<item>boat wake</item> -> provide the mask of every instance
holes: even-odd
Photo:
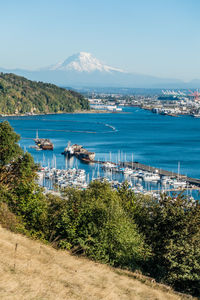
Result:
[[[115,129],[117,128],[109,124],[104,124],[105,126],[111,128],[113,132],[114,131],[117,132],[119,130]]]
[[[40,128],[39,131],[43,131],[56,132],[68,132],[81,133],[96,134],[98,133],[95,131],[90,131],[84,130],[86,131],[82,130],[70,130],[54,129],[44,129]],[[27,131],[27,130],[30,131],[35,131],[35,129],[23,129]]]
[[[106,131],[105,131],[99,128],[97,131],[95,129],[94,131],[90,130],[69,129],[53,129],[49,128],[49,129],[44,128],[40,128],[39,131],[59,132],[68,132],[77,133],[94,134],[111,133],[116,132],[118,131],[115,126],[112,125],[107,123],[101,122],[92,122],[91,125],[94,124],[99,124],[105,127],[111,129]],[[27,128],[22,130],[31,131],[35,131],[35,129]],[[42,119],[42,121],[50,121],[52,122],[52,120]],[[75,121],[73,122],[80,123],[81,123],[81,121]],[[53,121],[58,122],[58,120],[53,120]],[[64,121],[68,121],[66,120],[61,120]]]
[[[115,129],[117,128],[112,125],[108,124],[109,123],[98,122],[98,124],[100,124],[104,125],[104,126],[109,128],[113,130],[111,131],[106,131],[109,132],[114,132],[112,131],[116,132],[119,130]]]
[[[70,122],[81,123],[84,121],[70,120],[52,120],[44,119],[43,117],[42,121],[49,122],[53,122],[51,121],[56,122]],[[109,128],[113,130],[111,131],[117,132],[118,130],[112,125],[106,123],[100,122],[95,122],[93,123],[104,125],[104,126]],[[96,132],[91,132],[94,133],[98,133]],[[81,132],[83,131],[79,131],[77,132]]]

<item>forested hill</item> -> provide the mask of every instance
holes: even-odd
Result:
[[[0,73],[0,113],[7,114],[39,113],[48,113],[69,112],[73,112],[77,110],[89,110],[89,105],[88,100],[84,98],[81,94],[73,91],[58,87],[56,85],[40,82],[31,81],[23,77],[18,76],[14,74]]]

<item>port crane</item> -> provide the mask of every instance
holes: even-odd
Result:
[[[178,91],[170,90],[162,90],[162,92],[164,95],[173,96],[185,96],[185,93],[183,91],[177,90]]]
[[[200,94],[198,90],[197,88],[197,90],[193,92],[190,90],[189,91],[191,94],[188,95],[194,97],[195,102],[196,101],[200,101]]]

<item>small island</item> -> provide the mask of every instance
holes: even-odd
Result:
[[[7,115],[41,114],[60,113],[70,113],[78,111],[88,111],[90,108],[88,100],[81,95],[81,94],[71,90],[66,90],[65,88],[61,88],[53,84],[33,81],[26,79],[26,78],[9,73],[0,73],[0,115]]]

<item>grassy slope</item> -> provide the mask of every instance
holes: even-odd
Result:
[[[119,299],[144,300],[163,300],[167,299],[172,300],[185,299],[185,297],[173,293],[173,292],[150,281],[145,284],[140,281],[133,278],[135,274],[128,272],[128,277],[125,271],[116,270],[105,265],[93,262],[83,258],[71,256],[68,252],[54,249],[39,242],[31,240],[18,234],[15,234],[0,227],[0,299],[4,300],[27,299],[53,299],[100,299],[115,300]],[[17,242],[17,250],[15,250]]]

